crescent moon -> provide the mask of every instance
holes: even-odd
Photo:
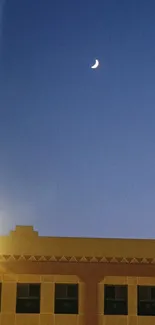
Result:
[[[91,66],[92,69],[96,69],[99,65],[99,60],[96,59],[95,62],[95,64]]]

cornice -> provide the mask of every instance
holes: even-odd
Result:
[[[0,262],[16,262],[20,261],[27,262],[25,261],[34,262],[39,262],[37,261],[45,262],[49,261],[53,262],[57,262],[78,263],[96,263],[123,264],[155,264],[155,258],[127,258],[121,257],[123,258],[117,257],[93,257],[79,256],[81,257],[73,256],[69,256],[71,257],[65,256],[53,256],[25,255],[0,255]]]

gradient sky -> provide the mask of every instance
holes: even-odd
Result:
[[[31,225],[42,235],[61,236],[124,237],[155,238],[155,18],[155,0],[98,0],[94,1],[74,0],[6,0],[2,11],[2,0],[1,4],[0,13],[0,184],[0,233],[7,233],[14,228],[16,224]],[[89,69],[96,57],[100,60],[100,67],[96,70]]]

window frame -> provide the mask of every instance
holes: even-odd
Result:
[[[55,283],[55,287],[54,304],[54,314],[75,314],[77,315],[79,311],[79,287],[78,283]],[[64,286],[64,289],[66,286],[66,295],[62,296],[63,297],[58,297],[56,293],[58,286]],[[77,290],[75,297],[73,296],[67,296],[68,288],[72,286],[76,286],[76,290]],[[65,307],[63,307],[63,304],[67,303],[68,301],[73,307],[74,311],[72,312],[67,312],[67,308],[65,312]],[[60,307],[61,305],[62,303],[62,307]],[[60,308],[61,310],[58,309]]]
[[[19,314],[40,314],[40,310],[41,292],[41,284],[39,283],[17,283],[16,290],[16,313]],[[27,287],[28,293],[28,295],[23,296],[18,295],[18,291],[20,286],[24,286]],[[38,286],[39,288],[39,295],[30,295],[31,286]],[[36,309],[36,311],[32,311],[33,310],[31,306],[30,310],[26,310],[25,306],[24,308],[26,302],[30,302],[30,303],[34,302],[34,310]],[[24,305],[21,307],[22,303]],[[25,307],[25,311],[24,309]],[[35,305],[36,303],[36,306]]]
[[[104,287],[104,315],[128,315],[128,285],[109,284],[105,284]],[[106,291],[111,288],[109,287],[114,288],[114,298],[110,297],[107,296],[107,292]],[[116,289],[118,289],[119,288],[123,288],[124,290],[124,298],[118,295],[118,299]],[[122,308],[122,312],[121,310]]]
[[[153,285],[138,285],[137,288],[137,315],[140,316],[155,316],[155,295],[153,299],[151,296],[151,289],[154,289],[155,291],[155,286]],[[147,294],[142,300],[142,297],[140,297],[140,289],[145,287],[147,289],[149,294],[147,298]],[[150,294],[150,298],[149,296]]]

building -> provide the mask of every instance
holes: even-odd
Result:
[[[1,272],[0,289],[0,304],[1,308],[0,315],[0,325],[155,325],[155,240],[117,239],[73,238],[45,237],[39,236],[37,232],[33,230],[33,227],[22,227],[18,226],[9,235],[0,237],[0,268]]]

